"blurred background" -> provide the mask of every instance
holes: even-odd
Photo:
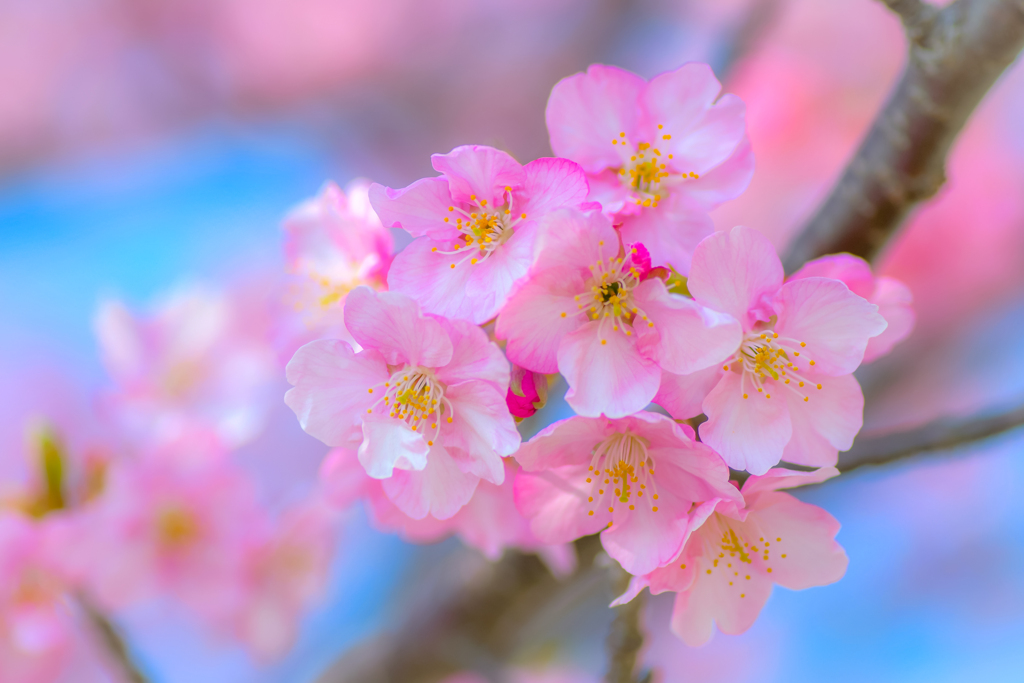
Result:
[[[648,77],[693,60],[710,63],[727,89],[745,99],[757,170],[748,192],[715,212],[718,229],[744,224],[764,231],[781,250],[826,193],[900,72],[906,49],[900,22],[875,0],[229,0],[0,0],[0,317],[0,476],[17,476],[25,420],[38,413],[89,425],[96,402],[111,383],[97,346],[92,319],[101,301],[117,297],[133,311],[146,311],[181,287],[204,287],[273,300],[267,285],[283,272],[281,217],[331,178],[343,185],[360,176],[398,188],[432,173],[429,156],[462,144],[492,144],[524,161],[550,154],[544,122],[547,94],[558,80],[596,62],[618,65]],[[851,568],[839,584],[797,593],[777,589],[755,627],[740,637],[717,636],[705,648],[689,649],[667,632],[670,595],[649,602],[646,659],[666,681],[1020,681],[1024,647],[1024,435],[1011,433],[976,447],[856,472],[798,495],[837,516]],[[893,354],[858,373],[867,395],[865,432],[883,433],[941,417],[991,411],[1024,400],[1024,131],[1024,73],[1018,64],[991,91],[954,147],[945,188],[913,217],[875,266],[911,287],[919,317],[915,332]],[[374,530],[358,511],[343,523],[326,598],[303,619],[297,645],[281,661],[257,662],[235,642],[215,635],[171,604],[146,604],[116,615],[141,663],[157,683],[259,683],[330,680],[330,665],[349,647],[396,623],[428,591],[444,591],[444,572],[483,560],[454,540],[418,547]],[[273,509],[303,498],[327,448],[303,433],[281,399],[287,385],[279,369],[255,390],[261,402],[252,438],[231,457],[256,480],[262,500]],[[591,589],[569,611],[553,609],[520,648],[524,668],[545,662],[593,681],[602,673],[608,594]],[[111,680],[83,645],[67,682]]]

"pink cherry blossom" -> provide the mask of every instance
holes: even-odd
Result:
[[[200,432],[192,432],[147,452],[140,460],[117,467],[110,474],[105,492],[94,508],[85,512],[78,570],[87,573],[87,584],[102,606],[115,610],[132,602],[164,595],[177,599],[211,620],[225,620],[247,597],[244,581],[247,552],[266,523],[250,481],[229,463],[215,440]]]
[[[835,465],[838,451],[849,449],[863,422],[863,395],[852,373],[861,362],[868,340],[887,328],[877,306],[854,294],[842,281],[811,276],[783,284],[783,268],[770,242],[755,230],[738,226],[729,232],[716,233],[697,246],[687,286],[697,303],[730,315],[742,323],[743,335],[722,366],[688,376],[667,378],[658,400],[677,420],[690,417],[701,392],[709,391],[700,402],[709,420],[700,426],[701,438],[724,457],[729,466],[761,475],[781,460],[809,466]]]
[[[888,277],[874,277],[869,264],[861,258],[848,254],[839,254],[822,257],[809,262],[789,278],[790,281],[810,277],[820,277],[836,279],[845,283],[852,292],[877,305],[879,314],[887,321],[887,327],[883,332],[869,340],[865,351],[863,363],[867,363],[889,353],[894,346],[908,336],[914,327],[915,315],[912,305],[913,296],[908,287],[898,280]]]
[[[349,338],[344,329],[343,314],[344,297],[356,286],[367,285],[377,289],[385,289],[387,273],[392,259],[393,244],[391,234],[381,223],[369,202],[369,181],[355,179],[344,191],[332,182],[327,182],[316,196],[303,202],[289,212],[283,223],[285,234],[284,247],[288,271],[295,276],[290,297],[296,310],[300,311],[310,332],[318,337]]]
[[[833,583],[844,576],[848,562],[845,552],[834,540],[840,524],[824,510],[800,501],[778,489],[819,482],[839,474],[834,467],[807,473],[776,468],[761,476],[751,476],[742,487],[743,502],[732,498],[709,501],[695,511],[693,529],[680,553],[668,564],[642,576],[634,577],[626,593],[612,604],[628,602],[646,587],[654,594],[673,590],[677,595],[670,628],[689,646],[702,645],[711,635],[714,622],[723,633],[734,635],[744,632],[753,624],[771,593],[773,584],[796,590]]]
[[[485,481],[480,482],[469,502],[450,518],[438,519],[431,515],[418,519],[413,519],[401,511],[386,495],[381,481],[368,477],[359,463],[355,451],[339,448],[332,451],[321,467],[321,478],[327,498],[337,507],[346,508],[358,500],[364,500],[374,525],[383,531],[396,532],[405,540],[416,543],[432,543],[454,534],[468,546],[478,549],[490,560],[498,561],[505,549],[511,548],[538,553],[555,573],[566,576],[575,569],[575,553],[571,546],[544,544],[532,533],[529,521],[517,510],[512,486],[520,467],[512,457],[504,458],[505,480],[500,485]]]
[[[542,158],[522,166],[505,152],[486,146],[461,146],[447,154],[432,156],[433,166],[442,176],[422,179],[399,191],[374,184],[370,189],[370,200],[386,226],[404,228],[416,239],[398,255],[388,277],[389,288],[415,298],[427,313],[482,323],[494,317],[503,306],[514,284],[526,274],[534,258],[534,244],[538,222],[555,209],[581,205],[589,189],[580,166],[565,159]]]
[[[556,154],[578,162],[587,173],[591,186],[590,200],[600,202],[606,212],[620,228],[624,242],[643,242],[650,251],[655,265],[672,267],[684,274],[688,272],[693,248],[715,229],[708,212],[723,202],[739,195],[749,183],[753,172],[753,155],[745,130],[745,105],[735,95],[720,95],[721,86],[708,65],[691,63],[648,80],[616,67],[597,64],[556,84],[547,105],[546,118],[552,146]]]
[[[148,439],[154,432],[167,434],[177,432],[183,424],[200,420],[214,427],[229,445],[239,445],[253,439],[262,428],[278,363],[262,329],[251,329],[240,302],[229,292],[193,286],[175,290],[148,316],[136,317],[119,301],[104,301],[95,315],[94,326],[103,360],[116,386],[108,397],[108,403],[130,432]]]
[[[246,588],[248,596],[234,620],[234,629],[260,659],[271,660],[284,654],[294,642],[299,619],[305,609],[322,596],[326,586],[337,534],[336,513],[322,500],[314,498],[309,501],[287,510],[271,533],[250,551],[246,561]]]
[[[570,387],[565,399],[579,415],[623,417],[644,409],[657,393],[663,371],[687,374],[719,363],[736,350],[742,337],[739,323],[673,292],[649,269],[650,259],[644,245],[634,244],[625,249],[608,219],[599,212],[563,209],[545,218],[537,243],[538,259],[497,320],[496,337],[509,340],[505,351],[512,362],[540,373],[562,372]]]
[[[70,587],[67,575],[60,562],[61,547],[51,524],[33,522],[20,514],[0,513],[0,679],[6,683],[46,683],[55,679],[60,672],[67,658],[73,621],[62,596]]]
[[[396,292],[377,293],[365,286],[351,291],[345,305],[345,325],[363,349],[357,353],[344,340],[316,341],[301,347],[287,367],[287,378],[294,386],[285,396],[286,403],[294,410],[304,430],[328,445],[358,449],[358,458],[370,476],[381,480],[389,499],[411,517],[422,518],[429,514],[441,519],[449,518],[470,499],[481,477],[498,485],[505,479],[501,456],[513,454],[521,441],[505,400],[509,384],[509,365],[498,348],[479,327],[465,321],[445,319],[422,314],[415,300]]]
[[[521,447],[516,457],[523,469],[515,483],[516,502],[521,512],[530,519],[533,533],[545,543],[562,543],[600,531],[603,548],[631,573],[644,575],[677,555],[690,529],[693,504],[712,499],[739,499],[735,488],[728,481],[728,470],[721,458],[705,445],[695,441],[693,430],[659,414],[642,412],[622,419],[572,417],[549,426]]]
[[[506,396],[506,402],[512,415],[518,420],[532,416],[546,403],[547,397],[548,383],[546,375],[528,370],[519,366],[513,366],[511,376],[510,386]]]

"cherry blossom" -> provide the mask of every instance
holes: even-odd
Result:
[[[834,539],[840,524],[824,510],[800,501],[779,489],[820,482],[839,474],[834,467],[807,473],[775,468],[760,476],[750,476],[742,488],[743,500],[724,498],[706,502],[695,511],[692,529],[681,552],[668,564],[644,575],[634,577],[626,593],[612,604],[628,602],[646,587],[654,594],[673,590],[677,595],[670,628],[689,646],[702,645],[711,635],[714,622],[723,633],[734,635],[744,632],[753,624],[771,593],[774,583],[795,591],[837,582],[845,573],[848,562],[845,552]]]
[[[657,393],[663,370],[674,373],[690,373],[720,363],[734,351],[742,339],[738,322],[671,291],[663,280],[653,274],[645,245],[635,244],[623,247],[609,220],[599,212],[564,209],[545,218],[537,243],[538,259],[499,317],[495,329],[496,337],[509,340],[505,351],[512,362],[540,373],[562,372],[570,387],[565,399],[579,415],[623,417],[645,408]]]
[[[851,291],[879,307],[878,313],[887,321],[887,327],[882,333],[869,339],[865,352],[863,363],[868,363],[889,353],[895,345],[907,337],[913,329],[915,321],[912,293],[907,286],[895,278],[874,276],[868,263],[862,259],[848,254],[839,254],[822,257],[809,262],[789,278],[790,281],[811,277],[820,277],[836,279],[845,283]]]
[[[693,504],[712,499],[740,499],[734,487],[728,483],[728,471],[722,459],[708,447],[694,440],[693,430],[660,414],[641,412],[628,418],[616,419],[574,417],[552,424],[522,446],[516,457],[523,469],[515,483],[516,502],[521,512],[530,519],[533,533],[545,543],[561,543],[599,532],[605,550],[632,574],[645,574],[677,555],[690,529]]]
[[[389,288],[415,298],[427,313],[482,323],[494,317],[503,306],[514,284],[526,274],[532,262],[538,221],[557,208],[580,206],[588,192],[587,180],[578,165],[565,159],[538,159],[523,166],[505,152],[486,146],[461,146],[444,155],[433,155],[432,164],[442,176],[422,179],[399,191],[376,184],[370,187],[370,200],[386,226],[404,228],[416,239],[398,255],[388,278]]]
[[[852,373],[861,362],[868,340],[887,328],[877,306],[854,294],[842,281],[811,276],[783,284],[783,268],[770,242],[757,231],[742,227],[708,237],[697,247],[687,286],[697,303],[728,314],[742,323],[743,336],[720,367],[687,376],[667,378],[669,387],[657,399],[677,419],[690,417],[698,400],[709,420],[700,426],[701,439],[721,454],[730,467],[761,475],[781,460],[814,467],[836,464],[838,451],[849,449],[863,422],[863,395]]]
[[[519,366],[512,366],[510,386],[505,399],[511,413],[518,421],[534,415],[539,408],[543,407],[547,399],[548,383],[547,376],[541,373],[536,373]]]
[[[505,400],[509,384],[509,366],[498,348],[481,329],[465,321],[450,320],[422,314],[416,301],[398,292],[377,292],[363,286],[350,292],[345,307],[345,325],[364,350],[357,352],[342,340],[315,341],[301,348],[287,366],[287,379],[295,386],[284,396],[305,431],[330,446],[358,449],[358,458],[371,478],[382,479],[386,495],[409,516],[420,519],[429,514],[441,519],[449,518],[470,499],[481,477],[498,485],[505,479],[501,456],[513,454],[521,442]]]
[[[650,251],[655,265],[669,266],[686,275],[694,247],[715,229],[708,212],[721,203],[739,195],[749,184],[753,171],[753,156],[745,130],[745,107],[735,95],[721,95],[721,85],[706,64],[691,63],[647,81],[621,68],[596,64],[555,84],[547,105],[546,120],[554,153],[579,163],[587,173],[591,188],[590,199],[598,202],[620,228],[624,242],[643,242]]]

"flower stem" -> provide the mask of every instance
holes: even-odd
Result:
[[[104,645],[108,655],[117,665],[124,679],[132,683],[149,683],[148,679],[133,660],[126,643],[118,628],[84,596],[78,595],[77,601],[84,615]]]
[[[636,672],[638,655],[644,641],[640,621],[646,593],[642,592],[630,602],[613,608],[615,614],[606,643],[609,660],[608,672],[605,679],[606,683],[639,683],[649,680],[649,676],[637,677]],[[630,577],[624,571],[618,570],[619,577],[615,580],[617,593],[621,593],[627,586]]]

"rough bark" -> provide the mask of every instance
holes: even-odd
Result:
[[[848,252],[871,260],[917,204],[935,194],[945,181],[945,160],[954,140],[979,102],[1024,46],[1024,0],[959,0],[940,10],[917,0],[883,0],[903,20],[909,43],[909,57],[901,79],[828,198],[794,241],[785,260],[786,272],[794,272],[806,261],[828,253]]]

